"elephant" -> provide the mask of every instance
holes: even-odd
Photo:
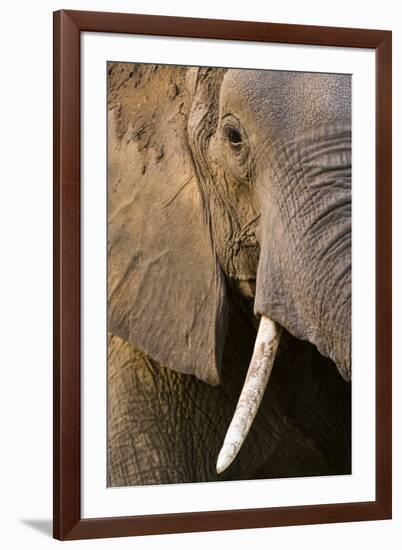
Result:
[[[108,487],[325,475],[351,474],[351,82],[350,75],[109,62],[108,69],[108,440],[107,481]]]

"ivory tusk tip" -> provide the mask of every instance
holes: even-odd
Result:
[[[218,457],[217,461],[216,470],[218,474],[222,473],[225,470],[230,466],[234,459],[236,455],[233,451],[232,445],[223,445]]]

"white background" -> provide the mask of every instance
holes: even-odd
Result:
[[[52,101],[52,9],[69,8],[239,19],[251,19],[278,22],[393,29],[394,33],[394,99],[402,95],[400,75],[402,26],[395,1],[385,0],[380,2],[337,0],[336,6],[307,0],[270,3],[257,0],[218,2],[205,0],[199,5],[170,0],[118,1],[76,1],[65,4],[43,0],[38,4],[17,1],[4,5],[2,13],[1,116],[2,166],[0,209],[1,237],[1,292],[2,334],[0,396],[2,441],[0,457],[1,467],[1,519],[0,542],[6,548],[46,548],[58,543],[49,538],[50,528],[52,485],[51,475],[52,415],[51,399],[52,361],[51,319],[52,315],[51,271]],[[397,337],[401,332],[401,289],[394,285],[394,521],[376,522],[162,536],[106,541],[86,541],[73,543],[82,548],[118,548],[135,546],[140,549],[177,548],[220,548],[226,544],[236,549],[250,544],[257,548],[267,547],[325,549],[351,548],[356,544],[368,550],[383,547],[399,549],[402,536],[401,480],[401,378],[398,366],[401,362],[401,345]],[[402,242],[401,189],[397,185],[401,178],[401,164],[396,152],[401,150],[401,116],[399,104],[394,107],[394,212],[399,211],[399,218],[394,214],[394,282],[402,280],[401,260]]]
[[[83,91],[82,142],[82,260],[83,264],[82,297],[82,381],[83,444],[81,512],[84,518],[247,508],[375,500],[375,385],[374,381],[375,357],[375,133],[374,52],[370,50],[265,44],[225,41],[213,41],[86,33],[82,38],[82,87]],[[352,396],[352,475],[215,483],[180,484],[143,487],[107,488],[105,482],[107,448],[106,419],[107,404],[106,301],[98,298],[107,294],[106,274],[107,256],[106,238],[100,240],[99,235],[106,235],[106,108],[106,63],[108,59],[129,61],[140,59],[144,62],[249,67],[270,69],[339,72],[352,74],[352,188],[352,355],[353,373]]]

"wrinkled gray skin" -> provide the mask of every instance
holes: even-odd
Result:
[[[108,483],[112,486],[342,473],[350,472],[350,384],[350,378],[351,219],[350,78],[346,76],[279,72],[114,65],[109,68],[109,370],[109,430]],[[258,317],[263,314],[278,322],[284,330],[269,386],[248,438],[233,464],[219,477],[215,471],[216,460],[243,384],[258,325]]]

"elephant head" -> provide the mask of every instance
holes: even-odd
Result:
[[[291,72],[189,68],[182,84],[185,90],[179,121],[170,119],[169,109],[156,113],[177,95],[177,85],[168,82],[153,89],[155,112],[142,115],[156,118],[164,136],[157,139],[159,129],[142,125],[140,120],[122,122],[120,104],[112,105],[109,127],[109,331],[127,340],[161,364],[214,385],[220,382],[222,352],[227,330],[227,285],[254,302],[254,314],[260,321],[253,355],[238,405],[218,460],[217,471],[223,471],[234,459],[253,421],[270,375],[282,327],[299,339],[311,341],[323,355],[331,358],[346,381],[351,375],[351,85],[349,76]],[[138,162],[138,152],[148,148],[153,168]]]

